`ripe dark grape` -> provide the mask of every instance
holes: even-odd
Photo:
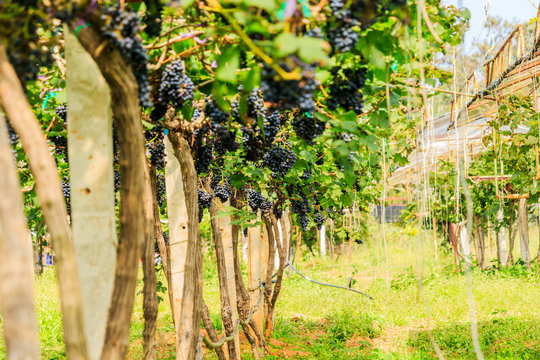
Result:
[[[212,129],[214,136],[214,149],[217,154],[221,156],[230,151],[231,152],[236,150],[240,146],[236,142],[236,133],[228,128],[226,125],[213,124]]]
[[[167,111],[167,105],[162,103],[158,103],[151,112],[150,115],[150,119],[151,119],[153,123],[158,123],[165,115]]]
[[[229,198],[231,196],[230,187],[228,183],[223,183],[216,186],[216,187],[214,191],[216,197],[218,197],[222,202],[226,202]]]
[[[114,172],[114,192],[118,192],[120,188],[120,175],[119,171],[115,169]]]
[[[164,129],[162,124],[158,123],[154,128],[146,131],[145,135],[147,143],[146,146],[150,154],[150,159],[151,165],[155,167],[159,170],[163,169],[166,165],[165,154],[164,134],[163,133]]]
[[[329,88],[330,96],[327,100],[327,106],[332,110],[336,110],[339,105],[346,110],[352,110],[357,114],[361,114],[363,111],[363,106],[364,104],[362,90],[365,84],[367,70],[363,68],[358,70],[348,69],[343,69],[343,75],[339,75],[339,68],[335,68],[331,71],[334,76],[333,81]]]
[[[197,153],[195,159],[195,164],[196,170],[198,174],[204,173],[208,173],[210,165],[213,159],[213,145],[210,141],[208,144],[201,147]]]
[[[158,173],[156,179],[156,199],[158,203],[158,206],[161,208],[164,203],[165,199],[166,189],[165,183],[165,179],[164,175]]]
[[[52,52],[43,48],[51,48],[55,39],[51,37],[40,36],[40,33],[46,33],[52,29],[52,23],[49,18],[46,11],[40,6],[42,2],[30,1],[0,1],[0,12],[3,16],[0,19],[0,35],[6,48],[6,52],[10,62],[14,69],[23,87],[27,81],[31,81],[36,79],[41,66],[47,67],[51,67],[53,63]]]
[[[310,220],[306,213],[300,213],[298,215],[301,228],[304,233],[308,228],[310,223]]]
[[[161,12],[163,8],[159,0],[145,0],[144,2],[146,6],[146,11],[142,21],[146,24],[145,32],[151,37],[157,36],[161,33],[162,25],[162,19]]]
[[[282,61],[278,63],[285,71],[290,72],[297,67],[300,67],[301,80],[287,80],[281,79],[275,70],[265,63],[261,72],[261,90],[265,101],[291,108],[297,107],[303,112],[311,112],[315,111],[315,103],[313,99],[313,93],[318,85],[315,79],[315,66],[304,63],[295,57],[290,57],[288,62]]]
[[[254,88],[250,93],[247,98],[247,106],[248,114],[247,112],[248,117],[253,118],[264,116],[266,110],[264,106],[264,102],[259,88]]]
[[[293,128],[295,132],[299,137],[303,139],[309,144],[311,144],[314,138],[315,138],[323,133],[325,129],[325,123],[319,120],[310,114],[300,113],[296,113],[292,122]]]
[[[274,111],[265,118],[264,123],[264,131],[265,141],[267,145],[272,144],[276,136],[279,132],[281,128],[282,122],[281,116],[278,111]]]
[[[198,204],[204,208],[208,208],[211,206],[211,202],[213,197],[212,195],[206,192],[202,189],[198,189]]]
[[[192,81],[184,72],[184,67],[181,60],[177,60],[167,66],[163,74],[161,82],[159,95],[160,97],[160,102],[165,103],[163,104],[170,103],[177,109],[181,109],[184,103],[193,99],[194,86]]]
[[[49,138],[55,147],[55,154],[59,156],[64,154],[65,158],[66,163],[67,162],[69,161],[68,156],[68,141],[66,137],[59,135],[61,136],[50,136]]]
[[[314,220],[318,229],[321,230],[322,226],[324,223],[326,219],[323,213],[319,211],[315,213]]]
[[[304,170],[302,175],[299,177],[303,180],[307,180],[311,177],[312,173],[312,170],[310,166],[308,169]]]
[[[214,123],[219,124],[224,124],[228,122],[229,118],[229,113],[221,109],[213,98],[207,100],[204,108],[204,112],[207,117]]]
[[[355,47],[359,39],[359,35],[351,26],[347,24],[343,24],[328,31],[328,37],[331,44],[334,48],[338,52],[344,53],[349,51]]]
[[[65,123],[66,123],[67,119],[67,105],[65,104],[60,104],[62,105],[58,105],[55,110],[56,115]]]
[[[248,228],[246,227],[247,228],[243,228],[243,231],[244,237],[248,237]]]
[[[201,189],[198,189],[198,194],[199,214],[199,222],[201,222],[204,216],[204,209],[210,207],[212,199],[212,195],[208,193]]]
[[[322,39],[323,38],[323,34],[321,29],[317,27],[306,31],[305,36],[310,37],[318,38]]]
[[[257,212],[258,210],[262,210],[263,212],[267,212],[271,207],[273,205],[258,192],[254,190],[249,190],[248,195],[248,203],[251,208],[253,212]]]
[[[150,99],[150,87],[148,81],[147,65],[148,57],[140,39],[137,34],[140,29],[140,25],[138,16],[134,11],[122,10],[118,7],[104,7],[102,16],[104,21],[102,29],[104,38],[109,39],[118,50],[124,58],[131,66],[138,85],[140,106],[147,107],[153,106]]]
[[[274,173],[272,175],[275,179],[279,176],[284,177],[286,174],[294,164],[296,160],[296,156],[291,150],[283,148],[279,146],[274,146],[264,155],[263,160],[263,164],[267,167]]]
[[[246,160],[254,161],[258,161],[263,157],[264,151],[264,142],[262,137],[251,127],[242,127],[242,139],[245,156]]]
[[[272,208],[272,211],[277,220],[281,219],[283,212],[283,203],[284,199],[280,198],[274,204]]]
[[[17,134],[8,121],[7,124],[8,132],[11,145],[14,147],[18,144],[19,140],[19,138]]]
[[[61,183],[62,187],[63,194],[65,199],[67,211],[69,216],[71,214],[70,201],[70,184],[69,180],[67,176],[64,176]]]

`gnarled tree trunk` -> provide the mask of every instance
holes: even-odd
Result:
[[[113,114],[117,128],[119,148],[120,186],[121,199],[119,220],[120,224],[120,233],[117,254],[117,262],[112,300],[109,312],[105,341],[101,356],[102,360],[117,360],[124,359],[129,343],[129,331],[130,327],[137,281],[138,261],[142,254],[144,239],[143,197],[144,189],[144,174],[145,156],[142,126],[140,118],[138,91],[138,86],[130,66],[116,49],[109,43],[102,44],[102,40],[92,27],[86,27],[79,31],[78,36],[81,43],[92,56],[98,65],[111,90]]]
[[[476,215],[475,218],[476,237],[477,249],[477,261],[480,268],[483,269],[485,268],[485,242],[484,229],[481,222],[482,218],[478,215]]]
[[[77,268],[71,235],[71,229],[68,222],[65,202],[56,166],[39,124],[32,111],[22,87],[13,68],[9,62],[3,46],[0,43],[0,100],[8,118],[12,119],[12,126],[19,136],[28,159],[30,168],[36,180],[36,188],[44,218],[51,236],[56,256],[57,273],[60,291],[60,297],[63,317],[64,339],[68,358],[75,360],[88,359],[88,355],[84,332],[82,302]]]
[[[184,284],[179,324],[176,324],[177,330],[177,360],[194,360],[197,354],[202,302],[202,254],[201,249],[198,216],[198,194],[197,175],[189,145],[179,132],[173,131],[169,132],[168,138],[173,146],[174,153],[180,164],[188,217],[188,240],[186,261],[184,269]],[[165,117],[171,119],[170,111]]]
[[[236,290],[237,306],[239,317],[243,322],[246,322],[251,308],[251,300],[248,291],[245,286],[239,259],[238,248],[239,226],[232,224],[232,243],[234,267],[234,273]],[[248,326],[243,325],[243,331],[251,347],[254,358],[257,359],[266,352],[266,342],[262,333],[262,328],[258,327],[252,316]],[[237,198],[231,202],[234,207],[241,208],[239,195],[237,193]],[[262,354],[259,353],[257,346],[257,340],[262,351]],[[236,218],[233,214],[233,220]],[[258,299],[254,299],[255,303]]]
[[[230,281],[227,276],[226,262],[223,243],[223,239],[218,217],[217,216],[222,206],[221,201],[217,198],[215,196],[209,209],[211,220],[211,224],[214,243],[219,282],[221,306],[221,315],[224,331],[227,336],[231,336],[234,331],[235,323],[233,319],[232,303],[230,298],[228,281]],[[227,343],[229,359],[238,359],[235,341],[232,341]],[[212,191],[208,186],[207,191],[211,193]]]
[[[0,307],[3,325],[3,333],[5,340],[8,360],[17,360],[21,359],[36,360],[40,359],[38,332],[33,300],[33,267],[31,242],[24,212],[22,195],[12,150],[8,138],[8,132],[4,117],[0,115],[0,188],[3,194],[0,203]]]
[[[145,182],[144,191],[144,208],[145,230],[145,240],[142,260],[144,281],[143,290],[143,314],[145,322],[143,333],[143,347],[145,360],[155,360],[155,336],[158,310],[157,283],[154,262],[155,235],[154,228],[154,202],[155,197],[153,193],[150,173],[155,171],[146,166],[144,168],[144,178]]]

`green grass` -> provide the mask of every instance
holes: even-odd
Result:
[[[389,281],[387,285],[384,255],[380,232],[374,226],[371,238],[356,246],[351,259],[346,255],[336,258],[321,259],[306,251],[296,262],[298,269],[313,279],[345,286],[350,276],[354,281],[354,287],[373,296],[374,302],[356,293],[315,285],[304,280],[289,270],[285,275],[283,290],[276,309],[277,319],[270,359],[294,358],[301,359],[392,359],[416,360],[437,358],[427,330],[441,349],[447,359],[475,359],[471,337],[470,318],[465,277],[462,272],[456,271],[450,252],[444,247],[439,247],[439,260],[435,261],[431,234],[426,231],[418,249],[418,238],[415,228],[388,227]],[[502,271],[474,269],[471,274],[481,346],[486,359],[540,359],[540,308],[538,304],[540,293],[538,266],[529,271],[519,265]],[[36,304],[39,314],[42,354],[44,359],[65,358],[61,329],[61,321],[55,275],[52,269],[36,280]],[[158,321],[157,348],[159,359],[174,359],[174,334],[167,296],[163,293]],[[206,256],[204,266],[204,297],[211,311],[214,324],[220,329],[218,280],[212,256]],[[137,294],[131,333],[130,359],[140,359],[142,352],[142,334],[144,323],[142,316],[142,296]],[[538,251],[537,230],[531,229],[531,253]],[[5,358],[3,346],[0,342],[0,360]],[[422,273],[421,288],[416,278]],[[516,246],[515,258],[519,258],[519,246]],[[215,358],[209,352],[207,358]]]

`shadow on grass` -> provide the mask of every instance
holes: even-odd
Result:
[[[481,349],[486,359],[540,359],[540,321],[525,321],[514,318],[506,318],[480,322],[478,325]],[[474,359],[476,356],[473,348],[470,324],[458,324],[446,327],[434,329],[432,333],[435,340],[447,359]],[[411,351],[423,356],[419,359],[438,359],[426,331],[415,331],[410,334],[407,343]]]

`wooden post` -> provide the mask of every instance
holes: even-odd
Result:
[[[527,199],[523,198],[519,200],[519,217],[520,237],[521,241],[520,242],[521,256],[522,260],[526,263],[527,267],[530,268],[530,261],[531,261],[529,249],[529,239],[528,218],[527,203]]]
[[[260,295],[261,290],[260,285],[262,277],[261,264],[261,225],[250,227],[248,233],[248,290],[250,294],[251,306],[252,307],[256,305]],[[262,332],[263,328],[263,310],[261,306],[253,315],[253,318],[258,327]],[[260,221],[260,216],[258,216],[258,220]]]
[[[499,231],[497,234],[497,255],[500,266],[506,266],[508,259],[508,253],[506,239],[506,233],[504,227],[500,227]],[[499,222],[502,222],[504,216],[502,207],[497,213],[497,218]]]
[[[169,239],[168,244],[170,256],[171,280],[172,284],[169,285],[169,289],[172,293],[173,302],[171,305],[173,320],[177,330],[180,319],[182,297],[184,284],[184,273],[187,253],[188,237],[188,228],[187,224],[188,218],[182,174],[179,162],[175,156],[170,140],[166,137],[164,138],[165,146],[166,161],[165,172],[165,179],[167,202],[167,208],[169,224]]]
[[[327,249],[326,238],[326,226],[327,225],[323,224],[320,231],[319,230],[320,247],[320,251],[321,257],[325,258],[327,254],[326,247]]]
[[[300,252],[302,239],[302,232],[299,227],[300,226],[295,226],[296,242],[296,248],[295,259],[296,259],[300,256]],[[540,220],[540,216],[539,214],[539,218]]]
[[[471,263],[471,256],[470,241],[469,236],[465,222],[463,222],[459,225],[460,229],[460,240],[461,246],[466,263],[467,262]]]
[[[71,211],[73,242],[79,273],[83,303],[83,311],[86,340],[90,359],[99,360],[104,341],[115,276],[117,239],[115,218],[111,103],[109,88],[97,65],[71,32],[65,31],[65,50],[67,63],[66,82],[68,109],[67,113],[68,129],[68,153],[70,161]]]

